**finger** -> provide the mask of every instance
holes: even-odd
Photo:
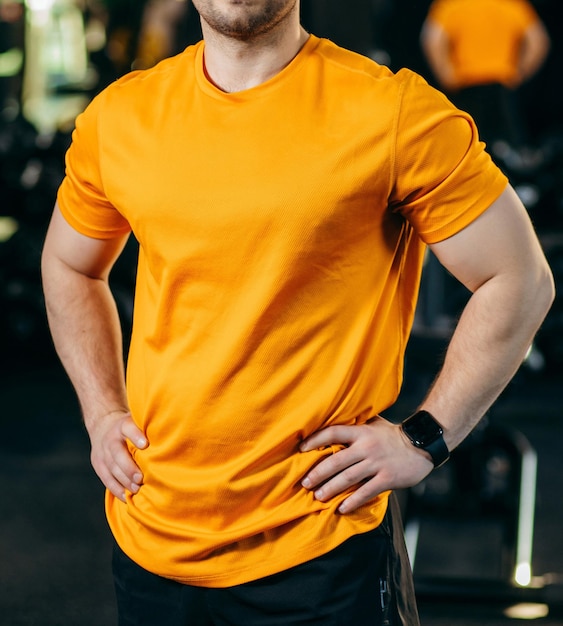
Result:
[[[108,443],[106,447],[97,445],[92,447],[91,454],[91,462],[94,468],[109,468],[110,473],[114,473],[125,476],[125,480],[124,484],[134,483],[141,484],[143,476],[141,471],[133,459],[127,446],[123,440],[115,439]]]
[[[354,493],[345,499],[338,508],[339,513],[344,514],[348,514],[353,512],[362,506],[366,504],[382,493],[389,490],[390,488],[380,476],[376,476],[371,480],[358,488]]]
[[[129,484],[136,485],[142,484],[143,475],[140,469],[133,459],[129,450],[123,441],[119,441],[110,445],[107,451],[108,452],[107,465],[110,467],[113,474],[121,479],[124,477],[125,482],[122,483],[129,488]]]
[[[335,444],[348,444],[355,440],[355,431],[356,427],[352,426],[341,426],[331,426],[316,432],[304,440],[300,446],[300,451],[305,452],[316,449]]]
[[[126,487],[119,482],[113,475],[107,466],[98,467],[94,465],[94,468],[98,476],[105,487],[118,499],[123,502],[126,502]]]
[[[122,435],[126,438],[138,448],[143,449],[148,446],[148,442],[143,432],[136,425],[131,417],[126,418],[128,419],[123,420],[121,427],[121,431]]]
[[[346,448],[324,459],[309,471],[302,481],[302,485],[308,489],[313,489],[324,483],[328,480],[361,460],[361,456],[358,456],[352,448]]]
[[[357,487],[362,484],[365,480],[371,478],[374,474],[369,470],[367,462],[363,461],[347,467],[329,480],[315,489],[314,495],[317,500],[325,502],[349,490],[353,487]]]
[[[142,474],[134,463],[125,470],[120,464],[123,460],[118,461],[113,455],[108,452],[106,459],[94,459],[92,464],[98,475],[106,487],[119,499],[124,500],[124,491],[127,490],[133,493],[137,493],[142,482]]]
[[[119,465],[115,464],[110,468],[111,473],[113,477],[122,487],[127,490],[134,494],[138,492],[140,488],[142,481],[142,476],[140,473],[136,474],[132,477],[124,472]]]

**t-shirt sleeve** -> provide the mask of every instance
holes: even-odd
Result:
[[[391,208],[400,213],[410,222],[423,241],[430,244],[439,242],[461,231],[486,210],[500,195],[507,185],[507,178],[493,162],[479,138],[475,124],[469,115],[455,108],[442,93],[431,87],[421,77],[405,69],[398,73],[404,73],[403,92],[396,119],[394,150],[392,157]]]
[[[440,26],[446,30],[453,28],[460,25],[460,19],[463,19],[463,7],[456,3],[452,3],[447,0],[435,0],[430,7],[427,16],[428,21]],[[539,16],[534,7],[528,0],[512,0],[508,7],[504,7],[508,12],[509,22],[518,26],[524,30],[540,21]]]
[[[519,5],[519,9],[523,24],[524,30],[540,22],[540,18],[533,5],[529,2],[525,0],[520,0]]]
[[[435,0],[431,5],[428,12],[427,17],[428,21],[441,26],[444,27],[447,22],[448,18],[448,3],[443,0]]]
[[[61,212],[70,225],[84,235],[99,239],[107,239],[131,232],[129,224],[108,199],[104,193],[103,168],[103,151],[100,142],[100,127],[102,123],[104,92],[101,92],[77,118],[71,144],[65,156],[65,176],[58,190],[57,199]]]

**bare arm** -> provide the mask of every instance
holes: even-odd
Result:
[[[447,90],[454,90],[457,86],[456,73],[451,62],[450,51],[450,42],[447,33],[443,28],[428,19],[424,24],[421,33],[421,46],[428,63],[433,73],[441,87]]]
[[[493,403],[520,366],[531,343],[553,300],[554,289],[552,276],[527,214],[512,188],[508,187],[494,205],[471,226],[454,237],[433,246],[432,250],[444,266],[473,293],[461,317],[448,349],[443,369],[423,404],[425,409],[441,417],[446,423],[446,441],[451,449],[459,444]]]
[[[539,21],[527,29],[521,43],[519,61],[518,84],[520,84],[531,78],[540,68],[546,59],[550,49],[550,38],[543,24]]]
[[[444,436],[449,448],[453,449],[465,438],[499,395],[520,365],[553,300],[554,292],[552,276],[525,209],[512,189],[508,187],[498,200],[478,219],[458,234],[431,247],[433,251],[447,269],[473,292],[451,340],[443,368],[421,407],[431,412],[444,427]],[[347,444],[345,448],[313,468],[304,479],[304,487],[315,490],[317,499],[328,500],[354,485],[361,485],[341,506],[341,512],[350,512],[385,490],[413,486],[434,468],[428,456],[407,441],[399,426],[382,419],[376,419],[362,426],[334,426],[318,432],[304,442],[303,451],[337,443]]]
[[[93,239],[80,234],[68,224],[56,205],[49,227],[42,255],[42,277],[49,324],[57,352],[78,396],[92,447],[91,464],[106,487],[121,499],[125,498],[124,490],[137,491],[142,480],[141,474],[131,458],[126,445],[127,438],[140,448],[147,446],[143,434],[134,424],[129,413],[125,388],[121,329],[116,305],[109,287],[108,279],[111,268],[125,245],[127,237],[105,240]]]

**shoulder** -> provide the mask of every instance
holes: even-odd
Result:
[[[424,77],[417,73],[406,68],[401,68],[395,75],[395,81],[397,82],[400,92],[400,102],[402,110],[408,110],[408,117],[411,124],[418,118],[430,121],[430,116],[435,112],[442,112],[446,111],[450,114],[457,110],[442,91],[430,85]]]
[[[432,21],[440,23],[448,19],[452,16],[456,16],[464,13],[468,8],[466,0],[434,0],[430,6],[428,14],[428,18]]]
[[[201,42],[187,48],[182,52],[174,56],[164,59],[154,66],[148,69],[131,71],[115,81],[104,90],[112,95],[119,94],[122,98],[129,94],[136,95],[140,92],[152,92],[156,87],[159,91],[175,84],[181,74],[184,79],[192,73],[188,70],[194,66],[195,58],[198,49],[201,45]]]
[[[534,7],[528,0],[513,0],[510,2],[513,13],[517,15],[528,25],[536,22],[539,20],[539,16]]]
[[[96,95],[81,114],[77,117],[73,142],[78,140],[102,147],[110,145],[119,137],[126,142],[131,135],[136,136],[161,117],[162,112],[170,108],[171,104],[179,99],[178,90],[182,88],[188,89],[190,72],[189,68],[194,66],[191,61],[194,51],[188,47],[183,53],[167,59],[150,69],[133,71],[112,82]]]
[[[121,116],[136,113],[145,114],[156,108],[166,106],[166,102],[174,98],[174,93],[193,76],[194,58],[199,44],[187,48],[179,54],[163,60],[153,67],[148,69],[132,71],[117,79],[98,94],[90,104],[89,108],[94,109],[100,114]],[[128,119],[122,118],[122,122]]]
[[[394,74],[388,67],[380,64],[368,57],[339,46],[327,39],[318,39],[317,44],[311,51],[308,67],[310,72],[315,72],[326,82],[344,81],[351,86],[372,86],[376,83],[394,81]]]
[[[338,46],[329,40],[321,39],[311,55],[318,59],[318,63],[311,62],[309,71],[314,72],[319,76],[324,89],[331,89],[340,93],[340,98],[354,101],[358,104],[364,98],[373,99],[383,102],[397,102],[403,90],[422,89],[431,89],[425,79],[415,72],[405,68],[395,71],[384,65],[380,64],[368,57]]]

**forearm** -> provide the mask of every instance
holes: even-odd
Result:
[[[521,277],[497,277],[483,284],[471,297],[461,317],[448,349],[443,367],[421,407],[429,411],[444,427],[446,442],[450,450],[456,447],[470,432],[498,397],[520,366],[542,321],[552,301],[553,289],[551,277],[547,269],[541,267],[526,280]]]
[[[49,324],[57,353],[76,391],[83,413],[87,428],[99,417],[117,411],[128,411],[125,387],[122,337],[117,308],[106,279],[89,277],[73,270],[60,261],[55,259],[44,264],[43,275],[44,290]]]
[[[142,485],[143,474],[131,456],[130,445],[143,450],[148,444],[147,438],[134,422],[129,412],[126,394],[121,327],[116,304],[109,287],[109,273],[127,241],[127,234],[105,239],[92,238],[81,234],[68,223],[56,204],[48,230],[42,255],[42,276],[48,319],[56,350],[78,395],[91,444],[91,463],[101,481],[114,496],[125,502],[127,492],[136,493]]]

